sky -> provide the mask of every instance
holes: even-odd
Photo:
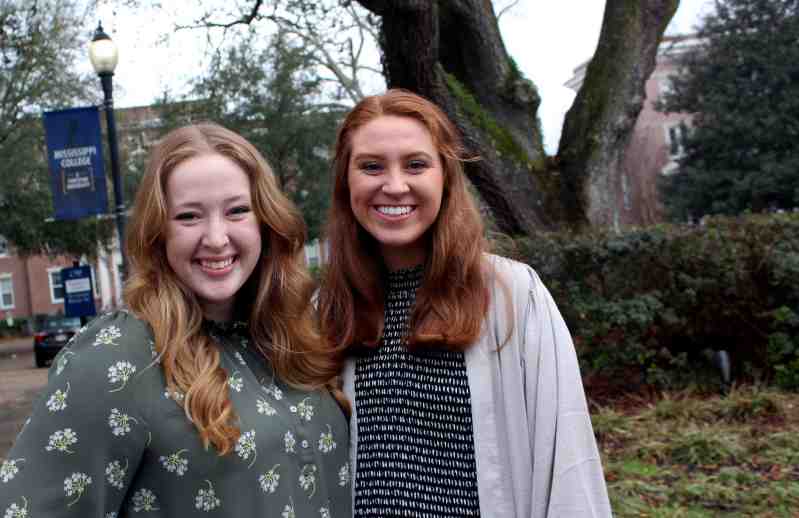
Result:
[[[564,117],[576,94],[564,86],[576,67],[589,59],[595,50],[600,31],[605,1],[598,0],[519,0],[513,8],[500,18],[500,27],[507,49],[525,75],[535,83],[542,98],[539,114],[543,127],[545,149],[550,154],[555,154]],[[133,16],[109,2],[99,2],[98,15],[106,30],[118,45],[120,56],[114,80],[116,107],[150,105],[166,88],[177,94],[184,92],[189,79],[198,75],[205,69],[207,43],[200,31],[184,31],[173,33],[165,44],[159,37],[171,31],[175,19],[163,13],[138,12]],[[679,8],[666,34],[692,33],[702,16],[712,10],[713,0],[681,0]],[[496,0],[495,5],[508,5],[512,0]],[[91,70],[87,57],[86,70]]]

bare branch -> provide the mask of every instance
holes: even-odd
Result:
[[[519,4],[520,0],[514,0],[514,1],[502,8],[496,16],[497,21],[499,22],[499,21],[504,14],[509,11],[517,5]]]
[[[228,29],[238,25],[250,25],[258,16],[258,12],[264,0],[255,0],[251,10],[240,18],[227,23],[215,22],[210,21],[207,14],[199,19],[194,25],[176,25],[176,30],[208,28],[217,28]]]

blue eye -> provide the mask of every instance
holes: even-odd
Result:
[[[428,164],[426,161],[422,160],[412,160],[408,162],[407,168],[412,170],[419,171],[428,168]]]
[[[190,221],[197,218],[198,217],[195,213],[189,212],[183,212],[175,215],[175,219],[177,220],[184,221]]]
[[[252,211],[250,207],[246,205],[241,205],[243,206],[238,206],[231,209],[230,212],[233,215],[239,215],[246,214]]]
[[[380,163],[371,161],[373,162],[364,162],[359,164],[359,168],[363,171],[367,173],[374,173],[378,172],[383,169]]]

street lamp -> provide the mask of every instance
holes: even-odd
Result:
[[[104,104],[107,126],[107,131],[110,153],[114,196],[115,200],[115,217],[118,234],[121,258],[121,275],[123,279],[126,271],[126,264],[124,250],[125,204],[121,185],[116,127],[113,106],[113,92],[112,79],[118,60],[118,51],[116,46],[109,36],[104,32],[101,23],[99,23],[89,47],[89,55],[93,68],[100,78],[104,94]]]

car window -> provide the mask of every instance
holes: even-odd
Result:
[[[76,328],[80,327],[80,319],[76,317],[64,317],[62,318],[56,318],[48,319],[44,322],[43,329],[46,330],[63,329]]]

